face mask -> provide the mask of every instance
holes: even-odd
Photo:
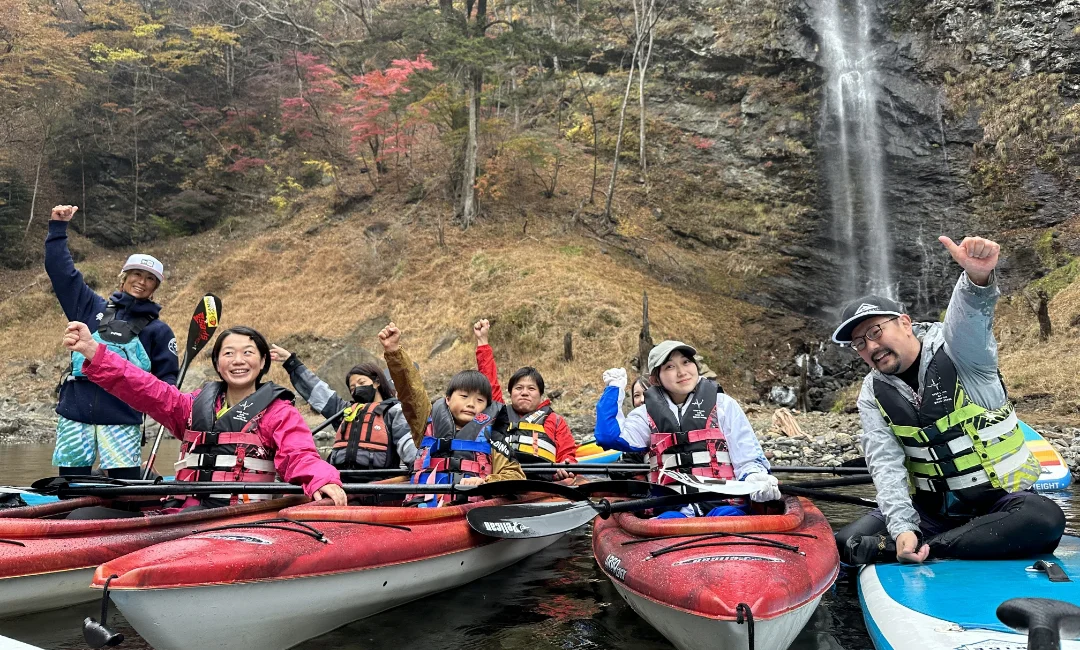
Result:
[[[376,389],[374,385],[358,385],[352,389],[352,396],[355,402],[365,404],[370,403],[375,397],[376,393]]]

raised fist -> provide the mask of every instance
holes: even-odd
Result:
[[[79,208],[77,206],[65,205],[57,205],[52,210],[50,220],[63,221],[67,222],[71,220]]]
[[[275,344],[270,344],[270,355],[272,360],[276,362],[284,363],[292,356],[291,352]]]
[[[488,334],[490,327],[490,322],[486,319],[480,319],[473,326],[473,332],[477,342],[477,346],[488,345]]]
[[[400,347],[400,329],[391,321],[388,325],[379,332],[378,337],[384,349],[384,352],[396,352]]]
[[[606,386],[615,386],[625,390],[628,382],[627,374],[625,368],[613,368],[603,372],[603,379]]]
[[[98,343],[93,339],[88,327],[83,322],[69,322],[63,338],[63,344],[66,349],[71,352],[77,352],[81,354],[88,360],[92,360],[96,354]]]

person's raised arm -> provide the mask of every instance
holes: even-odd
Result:
[[[497,367],[492,349],[489,344],[488,333],[491,325],[487,319],[482,319],[473,324],[473,332],[476,339],[476,358],[478,370],[489,380],[492,388],[492,399],[496,402],[506,403],[499,383]]]
[[[49,229],[45,245],[45,268],[57,298],[68,320],[75,321],[90,322],[96,314],[104,311],[106,303],[105,299],[95,293],[86,283],[82,275],[76,268],[68,246],[68,225],[78,208],[75,206],[61,205],[53,208],[49,225]]]
[[[642,417],[635,417],[635,421],[630,425],[628,435],[624,435],[624,427],[628,421],[621,411],[627,384],[627,374],[624,368],[613,368],[602,373],[606,387],[596,406],[596,424],[594,435],[597,444],[602,448],[637,453],[647,450],[649,438],[648,422]]]
[[[93,339],[87,326],[81,322],[73,321],[68,324],[63,341],[65,347],[68,351],[81,353],[85,358],[82,370],[87,378],[138,411],[149,415],[177,437],[182,437],[191,413],[193,395],[182,393],[174,386],[135,366]]]
[[[271,357],[273,361],[282,363],[282,367],[289,375],[290,381],[298,394],[303,398],[325,418],[335,416],[348,406],[349,402],[343,399],[325,382],[303,364],[296,355],[277,345],[271,345]]]
[[[949,238],[942,235],[940,240],[955,261],[964,269],[964,273],[956,284],[946,312],[944,336],[951,358],[959,366],[988,377],[996,376],[998,371],[997,341],[992,333],[994,310],[1000,292],[994,277],[994,271],[999,260],[1000,248],[996,242],[977,237],[967,237],[958,245]]]
[[[401,331],[392,321],[378,335],[384,351],[384,358],[398,394],[404,416],[409,425],[415,446],[419,448],[431,411],[431,402],[418,371],[409,357],[400,346]]]

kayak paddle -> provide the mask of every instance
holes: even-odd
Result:
[[[472,529],[487,536],[510,539],[536,538],[565,533],[586,523],[598,516],[606,518],[615,513],[684,505],[701,501],[716,500],[715,496],[707,491],[613,502],[603,499],[598,502],[588,500],[566,503],[556,502],[512,504],[474,508],[465,515]]]
[[[212,337],[219,323],[222,310],[221,299],[211,294],[206,294],[199,302],[192,317],[189,327],[184,355],[179,372],[176,387],[181,388],[184,378],[192,360],[206,345]],[[142,479],[147,479],[152,471],[164,430],[163,425],[159,425],[156,437],[142,475]]]
[[[590,521],[597,516],[605,518],[616,512],[626,512],[688,504],[717,499],[717,495],[731,496],[747,496],[760,489],[760,485],[742,481],[725,481],[669,472],[668,475],[697,491],[687,494],[675,494],[611,503],[604,499],[598,502],[588,501],[565,504],[531,503],[488,506],[473,509],[466,515],[471,527],[478,532],[495,537],[516,539],[538,537],[567,532]],[[790,489],[792,494],[806,493],[807,488],[862,484],[871,482],[869,475],[826,480],[778,485],[782,493]],[[834,495],[846,502],[869,505],[868,501],[860,498]],[[662,490],[672,490],[671,486],[658,486],[647,484]],[[604,483],[621,483],[616,480]],[[590,483],[578,488],[588,488]]]
[[[68,481],[66,476],[37,480],[32,489],[41,494],[56,494],[62,496],[97,496],[110,498],[124,496],[149,496],[225,494],[279,494],[283,495],[304,494],[302,486],[279,482],[168,482],[88,485],[79,477],[71,477],[73,481]],[[577,501],[588,499],[588,494],[568,485],[543,481],[512,480],[486,483],[474,486],[467,486],[455,484],[429,484],[387,483],[345,484],[342,489],[348,494],[406,495],[411,494],[456,494],[464,496],[489,497],[514,495],[532,492],[550,494]]]

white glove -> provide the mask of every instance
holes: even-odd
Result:
[[[613,368],[603,372],[603,380],[607,386],[616,386],[622,390],[626,389],[628,381],[627,374],[624,368]]]
[[[776,477],[763,472],[755,472],[746,476],[743,480],[757,488],[750,496],[751,500],[757,502],[764,502],[778,500],[782,498]]]

